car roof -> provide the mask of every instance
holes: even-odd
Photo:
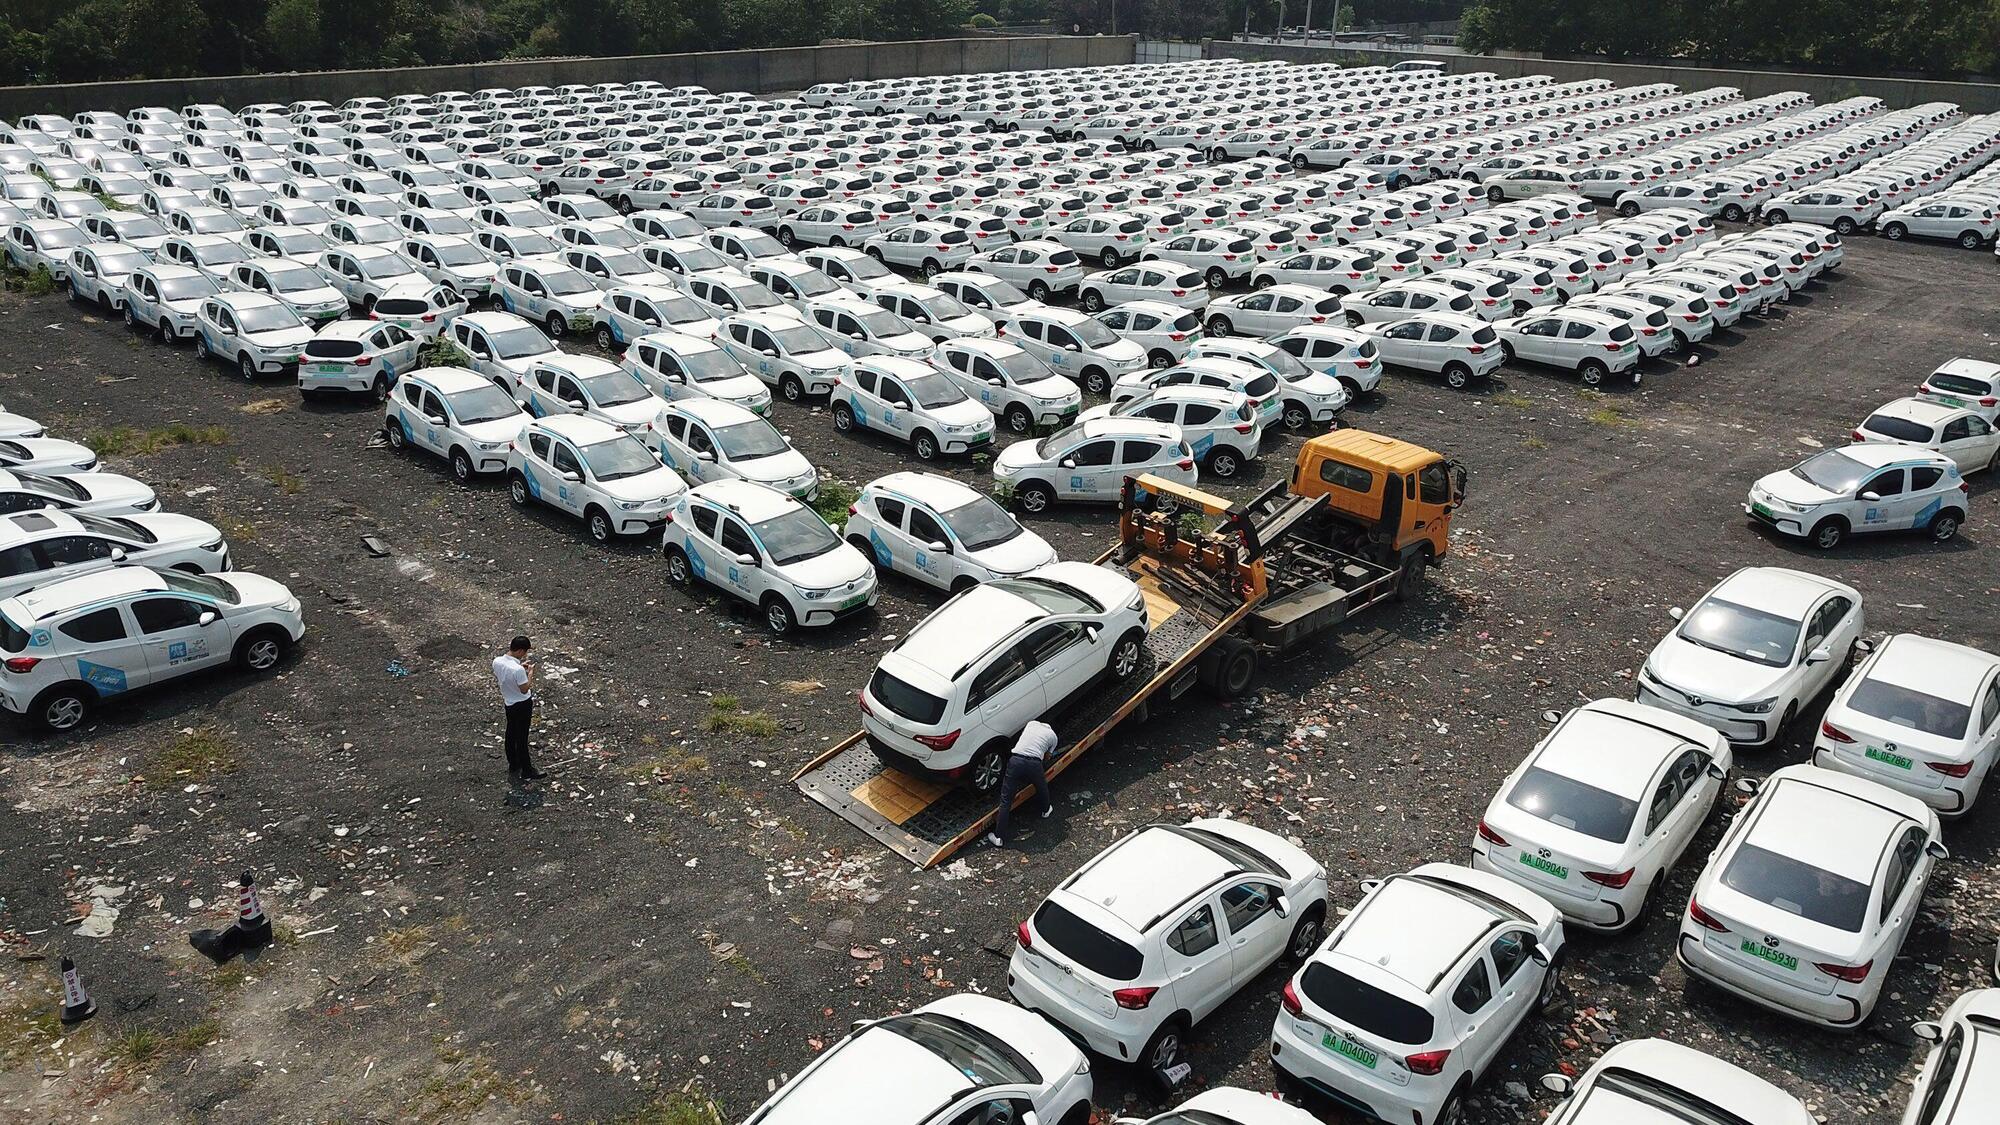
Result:
[[[1877,801],[1874,796],[1897,797],[1894,793],[1872,782],[1858,793],[1841,783],[1847,778],[1816,766],[1789,767],[1774,774],[1759,793],[1757,817],[1740,841],[1785,856],[1796,857],[1816,867],[1865,883],[1873,883],[1887,841],[1914,819]]]
[[[939,475],[914,471],[899,471],[876,479],[864,487],[864,492],[872,490],[892,492],[938,510],[953,510],[976,499],[981,493],[959,481]]]
[[[1593,1075],[1616,1069],[1648,1076],[1690,1093],[1745,1122],[1772,1123],[1809,1120],[1798,1099],[1781,1088],[1737,1066],[1699,1050],[1662,1038],[1624,1040],[1607,1051],[1590,1070]],[[1662,1122],[1683,1120],[1677,1115],[1662,1116]],[[1621,1111],[1631,1103],[1620,1102]]]
[[[1140,934],[1187,901],[1190,894],[1241,870],[1235,863],[1178,826],[1151,825],[1121,839],[1060,886],[1057,893],[1081,899]]]
[[[371,320],[342,319],[329,322],[316,332],[316,339],[338,339],[357,340],[363,338],[379,326],[379,322]]]
[[[1957,357],[1943,363],[1936,369],[1935,374],[1951,374],[2000,382],[2000,363],[1978,360],[1965,357]]]
[[[691,490],[689,495],[714,503],[740,516],[749,523],[756,523],[776,517],[800,506],[797,501],[783,493],[750,481],[732,479],[704,483]]]
[[[1415,875],[1400,875],[1386,880],[1346,923],[1329,953],[1369,964],[1428,994],[1474,942],[1489,932],[1501,915],[1455,886]]]
[[[2000,657],[1972,647],[1913,634],[1896,634],[1884,642],[1868,666],[1867,678],[1956,701],[1973,701],[1975,693],[2000,661]]]
[[[405,374],[406,378],[413,377],[429,385],[441,394],[452,394],[482,386],[493,386],[492,381],[465,368],[452,366],[440,366],[424,368]]]
[[[624,431],[597,418],[581,414],[554,414],[531,420],[529,424],[580,444],[592,444],[616,437]]]
[[[1896,442],[1858,442],[1830,450],[1871,468],[1879,469],[1897,465],[1911,465],[1956,466],[1947,455],[1919,447]]]
[[[1156,401],[1171,400],[1199,402],[1220,407],[1233,406],[1246,397],[1241,391],[1188,384],[1174,384],[1149,389],[1134,398]]]
[[[120,566],[62,580],[21,593],[9,600],[22,609],[27,621],[40,621],[95,602],[130,594],[163,590],[167,588],[165,581],[152,569],[139,566]]]
[[[616,362],[597,356],[560,351],[537,357],[535,362],[578,377],[585,377],[605,374],[621,369]]]
[[[275,297],[267,294],[249,292],[237,290],[224,290],[216,293],[210,298],[221,304],[235,309],[252,308],[282,304]]]
[[[1891,401],[1871,412],[1871,416],[1882,415],[1905,419],[1925,425],[1935,426],[1961,414],[1968,413],[1964,409],[1913,397],[1905,397]]]
[[[496,310],[486,310],[464,314],[454,319],[454,323],[464,323],[488,331],[503,331],[525,326],[532,327],[531,323],[515,314]]]
[[[1758,608],[1801,619],[1819,598],[1829,592],[1838,591],[1858,597],[1850,587],[1802,571],[1777,567],[1745,567],[1728,576],[1710,592],[1730,602],[1746,603]]]
[[[1699,748],[1711,745],[1709,737],[1693,738],[1685,728],[1690,723],[1669,712],[1626,701],[1606,699],[1587,704],[1573,712],[1531,758],[1535,766],[1619,796],[1641,801],[1650,796],[1650,784],[1667,760],[1691,745]]]

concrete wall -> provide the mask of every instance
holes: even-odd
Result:
[[[31,113],[73,114],[92,109],[119,111],[145,105],[180,106],[208,101],[228,106],[318,98],[335,104],[359,95],[387,96],[455,89],[652,80],[671,85],[698,84],[717,91],[792,92],[823,82],[863,79],[1124,64],[1134,61],[1135,37],[1036,37],[978,38],[643,56],[507,62],[399,69],[317,72],[63,85],[0,87],[0,117],[10,121]]]
[[[1485,71],[1506,77],[1545,73],[1562,82],[1604,77],[1622,86],[1666,82],[1687,90],[1721,85],[1739,87],[1748,98],[1784,91],[1804,91],[1819,104],[1857,95],[1879,97],[1892,109],[1933,101],[1954,102],[1968,113],[2000,113],[2000,85],[1991,84],[1833,75],[1794,72],[1628,64],[1502,55],[1489,56],[1436,54],[1450,73]],[[1346,65],[1392,64],[1410,55],[1367,52],[1360,49],[1295,46],[1210,40],[1203,45],[1207,56],[1299,62],[1334,62]]]

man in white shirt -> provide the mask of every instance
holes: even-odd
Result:
[[[1058,734],[1047,724],[1035,719],[1025,725],[1010,753],[1000,787],[999,801],[994,828],[984,839],[995,847],[1006,847],[1011,812],[1016,796],[1025,785],[1033,784],[1041,804],[1040,817],[1048,818],[1053,810],[1045,773],[1047,759],[1058,748]]]
[[[495,658],[492,665],[503,703],[505,718],[505,743],[510,777],[516,780],[535,780],[546,776],[530,764],[528,734],[534,706],[532,686],[536,666],[529,654],[532,647],[529,636],[517,635],[511,640],[508,651]]]

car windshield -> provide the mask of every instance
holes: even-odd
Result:
[[[866,280],[890,275],[888,268],[882,263],[870,257],[864,257],[845,263],[847,270],[856,280]]]
[[[1788,666],[1797,641],[1801,623],[1785,617],[1710,597],[1688,615],[1678,631],[1679,637],[1694,644],[1772,667]]]
[[[988,585],[1015,595],[1052,614],[1102,613],[1104,608],[1093,598],[1072,586],[1047,578],[1027,577],[995,581]]]
[[[280,293],[288,294],[327,288],[324,278],[315,271],[307,267],[300,266],[291,268],[267,268],[265,272],[275,289]]]
[[[1859,932],[1863,926],[1871,890],[1868,884],[1816,867],[1800,859],[1746,843],[1739,848],[1720,877],[1723,885],[1759,902],[1827,926],[1849,932]]]
[[[1877,470],[1856,460],[1839,450],[1830,450],[1814,456],[1790,470],[1792,474],[1826,491],[1841,494],[1852,493]]]
[[[559,251],[558,244],[546,236],[531,232],[519,231],[508,231],[507,240],[514,257],[523,257],[551,255]]]
[[[1347,974],[1321,961],[1315,960],[1309,963],[1300,981],[1305,997],[1343,1023],[1397,1043],[1418,1044],[1429,1042],[1433,1033],[1433,1017],[1424,1007]]]
[[[934,319],[956,318],[969,314],[971,310],[961,302],[948,294],[939,293],[925,298],[923,306],[927,314]]]
[[[870,681],[869,693],[896,714],[921,725],[935,724],[942,716],[946,706],[946,701],[919,689],[878,668]]]
[[[239,310],[238,314],[244,331],[248,333],[269,332],[298,327],[303,323],[289,307],[279,304],[255,306]]]
[[[914,1012],[882,1021],[870,1028],[868,1032],[881,1031],[898,1035],[928,1050],[980,1088],[1004,1084],[1034,1084],[1044,1080],[1027,1061],[1003,1041],[985,1031],[957,1019],[932,1012]]]
[[[599,481],[611,481],[629,478],[659,469],[660,463],[643,443],[627,434],[620,434],[609,439],[581,447],[583,458],[593,478]]]
[[[1971,704],[1951,700],[1914,689],[1871,678],[1861,681],[1845,704],[1848,709],[1907,728],[1954,740],[1965,737],[1971,716]]]
[[[1637,809],[1637,802],[1566,776],[1536,767],[1525,771],[1508,795],[1509,804],[1531,815],[1563,828],[1608,841],[1623,842],[1629,834]]]
[[[580,376],[579,380],[591,400],[601,407],[623,405],[650,397],[650,392],[633,376],[621,369],[592,376]]]
[[[729,261],[715,251],[706,247],[699,247],[680,252],[678,256],[682,267],[690,272],[696,272],[729,267]]]
[[[25,472],[15,472],[15,476],[21,485],[36,492],[79,500],[89,499],[89,493],[80,486],[66,479]]]
[[[72,512],[72,517],[86,530],[129,542],[154,543],[158,541],[156,535],[130,520],[109,518]]]
[[[490,260],[475,246],[469,243],[444,243],[433,245],[433,251],[439,263],[445,266],[473,266],[485,264]]]
[[[554,270],[543,274],[543,281],[552,295],[561,296],[569,296],[596,292],[595,287],[588,277],[576,270]]]
[[[932,409],[967,401],[967,397],[961,389],[941,373],[932,373],[905,380],[907,387],[920,407]]]
[[[871,337],[879,337],[900,335],[909,331],[907,325],[894,314],[885,310],[855,311],[854,317]]]
[[[753,310],[766,308],[781,307],[782,303],[771,290],[760,284],[752,282],[747,286],[741,286],[729,290],[744,310]]]
[[[779,328],[772,328],[771,332],[782,354],[797,355],[826,350],[831,346],[818,330],[809,326],[800,324]]]
[[[120,239],[130,239],[163,236],[167,234],[166,228],[157,220],[147,216],[135,216],[115,221],[114,226]]]
[[[142,251],[114,247],[97,251],[95,260],[100,274],[113,277],[127,275],[133,270],[144,265],[150,260]]]
[[[190,220],[195,233],[222,233],[243,230],[243,224],[233,215],[226,213],[195,215]]]
[[[1025,532],[1020,524],[995,501],[985,495],[979,495],[960,507],[942,512],[943,521],[966,549],[974,551],[986,549],[1012,540]]]
[[[1117,342],[1118,337],[1113,331],[1096,320],[1087,318],[1069,326],[1069,330],[1084,346],[1092,348],[1104,348]]]
[[[497,357],[505,359],[513,359],[542,354],[555,350],[554,346],[540,330],[531,325],[522,326],[500,330],[490,335]]]
[[[411,265],[399,256],[385,255],[369,259],[362,259],[361,264],[367,275],[372,279],[384,279],[412,275],[414,271]]]
[[[1032,923],[1035,936],[1066,958],[1095,975],[1115,981],[1128,981],[1137,977],[1143,966],[1143,957],[1137,949],[1119,938],[1107,933],[1053,901],[1044,901],[1035,913]]]
[[[1982,396],[1993,394],[1993,390],[1984,380],[1943,372],[1932,373],[1928,380],[1933,389],[1960,394]]]
[[[204,275],[165,278],[158,281],[158,287],[163,299],[170,301],[192,299],[214,294],[218,291],[211,279]]]
[[[775,565],[784,566],[818,556],[839,546],[841,542],[824,520],[805,506],[794,506],[782,515],[753,525],[758,541],[770,552]]]
[[[235,588],[223,580],[210,576],[185,573],[177,570],[160,569],[156,572],[169,589],[205,597],[231,605],[240,604],[240,596]]]
[[[514,399],[495,385],[487,384],[443,396],[452,414],[461,426],[473,425],[518,416],[521,412]]]
[[[716,429],[715,437],[724,454],[734,462],[768,457],[786,452],[791,448],[777,428],[761,417],[754,420]]]

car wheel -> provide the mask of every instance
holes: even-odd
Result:
[[[246,382],[255,380],[257,371],[254,363],[247,353],[240,356],[238,362],[239,373]]]
[[[1722,209],[1722,218],[1727,222],[1742,222],[1746,217],[1746,213],[1743,207],[1737,204],[1729,204]]]
[[[927,279],[934,278],[944,271],[942,265],[934,259],[925,259],[920,268],[920,272]]]
[[[1268,275],[1261,275],[1253,278],[1252,285],[1252,289],[1262,289],[1271,287],[1277,284],[1275,277]]]
[[[1583,382],[1588,386],[1594,387],[1601,384],[1607,373],[1607,369],[1602,362],[1594,359],[1587,359],[1579,366],[1578,371]]]
[[[1169,1019],[1158,1028],[1141,1052],[1140,1060],[1147,1069],[1154,1071],[1167,1070],[1178,1062],[1184,1049],[1185,1026],[1179,1016]]]
[[[1351,329],[1360,329],[1365,322],[1363,316],[1357,312],[1350,311],[1345,314],[1346,326]]]
[[[1799,707],[1798,701],[1794,701],[1788,705],[1772,734],[1773,742],[1785,736],[1792,728],[1795,722]]]
[[[1893,222],[1884,226],[1881,232],[1883,237],[1892,241],[1902,240],[1908,233],[1905,225],[1899,222]]]
[[[1084,369],[1081,373],[1081,381],[1084,389],[1094,394],[1108,396],[1112,387],[1112,383],[1107,372],[1100,368],[1092,367]]]
[[[1312,419],[1311,413],[1303,404],[1295,402],[1285,402],[1281,418],[1285,427],[1292,430],[1302,430],[1307,428],[1311,425]]]
[[[1350,378],[1343,377],[1338,380],[1347,393],[1349,403],[1359,402],[1363,395],[1363,389],[1358,382]]]
[[[1847,531],[1847,526],[1844,520],[1837,517],[1830,517],[1815,525],[1810,534],[1810,540],[1813,546],[1822,551],[1832,550],[1842,542]]]
[[[844,401],[833,404],[832,411],[833,420],[836,429],[842,432],[850,432],[854,429],[856,418],[850,405]]]
[[[560,313],[550,312],[545,321],[545,327],[548,335],[553,339],[561,338],[567,333],[567,323]]]
[[[1083,291],[1081,299],[1082,306],[1087,312],[1094,313],[1100,312],[1106,306],[1102,295],[1099,291],[1092,289]]]
[[[1143,633],[1134,629],[1120,638],[1107,661],[1106,672],[1113,681],[1122,681],[1133,675],[1137,670],[1141,661],[1144,640]]]
[[[588,532],[594,540],[600,543],[608,543],[615,536],[615,530],[609,515],[602,510],[594,507],[586,511],[586,524]]]
[[[1325,909],[1316,903],[1296,923],[1286,950],[1288,958],[1295,962],[1302,962],[1309,958],[1319,942],[1324,925]]]
[[[1157,349],[1148,354],[1148,366],[1154,370],[1162,370],[1173,365],[1175,361],[1171,353],[1164,350]]]
[[[1470,370],[1462,363],[1454,362],[1446,365],[1442,373],[1447,386],[1455,390],[1463,390],[1469,385],[1471,374]]]
[[[1782,209],[1765,211],[1764,218],[1769,225],[1780,225],[1788,221],[1788,214]],[[1852,222],[1844,218],[1836,220],[1836,230],[1839,222],[1848,222],[1851,230]]]
[[[1030,514],[1039,514],[1048,510],[1054,500],[1054,494],[1047,485],[1037,482],[1022,485],[1017,492],[1017,500],[1022,510]]]
[[[206,361],[210,356],[210,351],[207,345],[206,338],[198,332],[195,338],[194,351],[196,359]],[[163,327],[166,322],[162,320]]]
[[[912,447],[914,454],[919,460],[928,462],[936,459],[939,455],[939,447],[936,438],[927,431],[920,430],[913,436]]]
[[[123,311],[123,320],[128,329],[136,329],[138,326],[138,321],[134,310],[128,305]]]
[[[596,329],[595,336],[597,347],[601,350],[609,352],[615,349],[616,340],[609,326],[604,324]]]
[[[693,583],[693,573],[687,556],[682,548],[670,545],[665,549],[666,567],[669,580],[673,585],[688,589]]]
[[[1948,510],[1937,513],[1928,524],[1927,531],[1931,539],[1936,542],[1946,542],[1955,537],[1961,525],[1962,519],[1961,514],[1954,510]]]
[[[765,598],[763,606],[766,627],[774,635],[780,636],[787,635],[795,629],[797,623],[790,605],[781,596],[770,595]]]
[[[1030,297],[1036,301],[1047,302],[1052,292],[1050,287],[1044,280],[1031,280],[1027,290]]]
[[[1503,189],[1497,185],[1492,185],[1487,188],[1486,195],[1490,203],[1500,203],[1505,201],[1505,194]]]
[[[517,471],[509,475],[509,492],[510,498],[515,505],[521,507],[527,507],[532,499],[524,476]]]
[[[1843,216],[1836,219],[1834,223],[1835,232],[1843,237],[1852,235],[1857,228],[1857,224],[1850,218]]]
[[[1636,217],[1640,212],[1640,208],[1636,203],[1628,201],[1617,206],[1617,213],[1624,217]]]
[[[792,403],[802,402],[806,396],[805,388],[802,382],[796,375],[787,375],[781,377],[779,384],[779,392],[785,400]]]
[[[1105,269],[1114,269],[1123,261],[1115,248],[1107,247],[1100,252],[1100,262]]]
[[[1225,286],[1228,280],[1227,274],[1219,267],[1211,267],[1204,273],[1204,278],[1208,287],[1212,290],[1220,290]]]
[[[391,385],[389,379],[383,375],[378,375],[371,385],[370,392],[370,400],[377,405],[385,404],[389,396]]]
[[[179,338],[173,330],[170,321],[163,315],[154,329],[155,338],[159,342],[171,346],[177,343]]]
[[[1004,777],[1009,748],[1007,743],[997,741],[982,748],[966,766],[967,786],[976,793],[984,795],[997,791]]]
[[[1548,1012],[1557,998],[1562,987],[1561,973],[1566,961],[1566,950],[1557,950],[1544,972],[1544,977],[1537,995],[1537,1011]]]
[[[47,731],[65,731],[73,729],[84,721],[95,701],[95,695],[85,686],[78,684],[67,684],[49,688],[36,698],[29,711],[35,722]]]
[[[788,226],[781,226],[778,232],[777,237],[780,243],[788,249],[794,248],[796,240],[793,230]]]
[[[617,198],[615,205],[621,214],[629,214],[636,209],[633,201],[629,195],[620,194]]]
[[[883,254],[879,247],[865,247],[865,253],[874,258],[880,263],[885,263]]]
[[[1211,452],[1204,467],[1206,472],[1219,479],[1227,480],[1237,475],[1241,469],[1241,460],[1234,450],[1219,447]]]
[[[407,435],[401,422],[397,420],[389,420],[384,427],[385,439],[391,450],[399,453],[405,451],[406,447]]]
[[[469,484],[474,474],[474,465],[468,454],[462,449],[454,448],[450,456],[450,466],[454,479],[462,484]]]
[[[67,297],[70,302],[75,303],[80,303],[84,300],[78,284],[76,280],[72,278],[67,287]]]
[[[237,666],[243,671],[255,674],[269,671],[281,661],[290,643],[288,635],[274,626],[252,631],[238,644],[234,656]]]
[[[1463,1125],[1463,1093],[1462,1088],[1453,1091],[1442,1105],[1433,1121],[1433,1125]]]
[[[1219,315],[1209,318],[1205,327],[1210,336],[1226,336],[1232,333],[1233,326],[1227,317]]]
[[[1686,334],[1677,329],[1672,329],[1671,334],[1673,339],[1669,349],[1670,354],[1677,354],[1688,350],[1691,346],[1691,341]]]
[[[1959,235],[1957,242],[1960,247],[1967,250],[1977,250],[1981,245],[1983,240],[1976,231],[1965,231]]]
[[[1024,407],[1017,404],[1007,407],[1004,416],[1004,421],[1009,432],[1019,435],[1029,433],[1034,427],[1034,416]]]

